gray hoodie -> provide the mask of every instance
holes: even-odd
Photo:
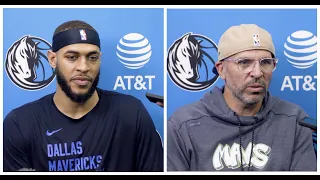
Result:
[[[316,153],[313,146],[312,133],[311,129],[302,126],[297,123],[298,120],[304,119],[307,115],[298,105],[285,101],[273,96],[268,92],[264,100],[263,107],[255,116],[250,117],[238,116],[228,106],[225,101],[222,93],[223,89],[216,87],[211,91],[206,93],[201,100],[191,104],[186,105],[178,109],[169,119],[167,123],[167,171],[174,171],[264,171],[316,171]],[[242,162],[243,166],[241,168],[241,156],[240,150],[242,153]]]

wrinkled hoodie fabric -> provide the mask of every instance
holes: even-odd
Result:
[[[298,105],[285,101],[273,96],[268,92],[263,102],[263,108],[254,116],[239,116],[231,109],[227,105],[223,96],[223,88],[215,87],[214,89],[206,93],[203,98],[196,102],[179,108],[169,119],[167,123],[167,170],[170,171],[316,171],[316,153],[313,146],[312,133],[311,129],[299,125],[298,121],[304,119],[307,115]],[[242,167],[241,164],[241,156],[242,158]]]

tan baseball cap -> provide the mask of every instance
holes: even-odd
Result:
[[[275,50],[273,42],[270,33],[258,26],[254,24],[242,24],[237,26],[233,26],[226,30],[221,37],[218,44],[218,61],[222,60],[233,55],[243,51],[250,50],[261,49],[270,51],[272,54],[274,58],[275,56]]]

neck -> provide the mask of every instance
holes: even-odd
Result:
[[[252,116],[256,115],[259,111],[262,105],[262,100],[257,103],[249,105],[242,102],[237,98],[233,96],[232,92],[227,88],[225,88],[225,90],[223,94],[225,100],[228,106],[235,112],[239,115],[242,116]]]
[[[63,90],[58,86],[55,94],[54,95],[53,100],[58,110],[67,116],[74,119],[78,119],[82,117],[92,110],[95,107],[99,100],[99,97],[96,89],[92,96],[86,102],[82,103],[78,103],[73,101],[68,97],[67,96]]]

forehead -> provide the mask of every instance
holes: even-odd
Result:
[[[272,56],[271,52],[266,50],[248,50],[246,51],[245,51],[238,53],[233,56],[235,58],[271,58]]]
[[[64,47],[59,50],[58,52],[62,54],[69,52],[76,52],[82,54],[86,54],[94,52],[100,52],[100,48],[98,46],[90,44],[84,43],[80,43],[76,44],[72,44]]]

